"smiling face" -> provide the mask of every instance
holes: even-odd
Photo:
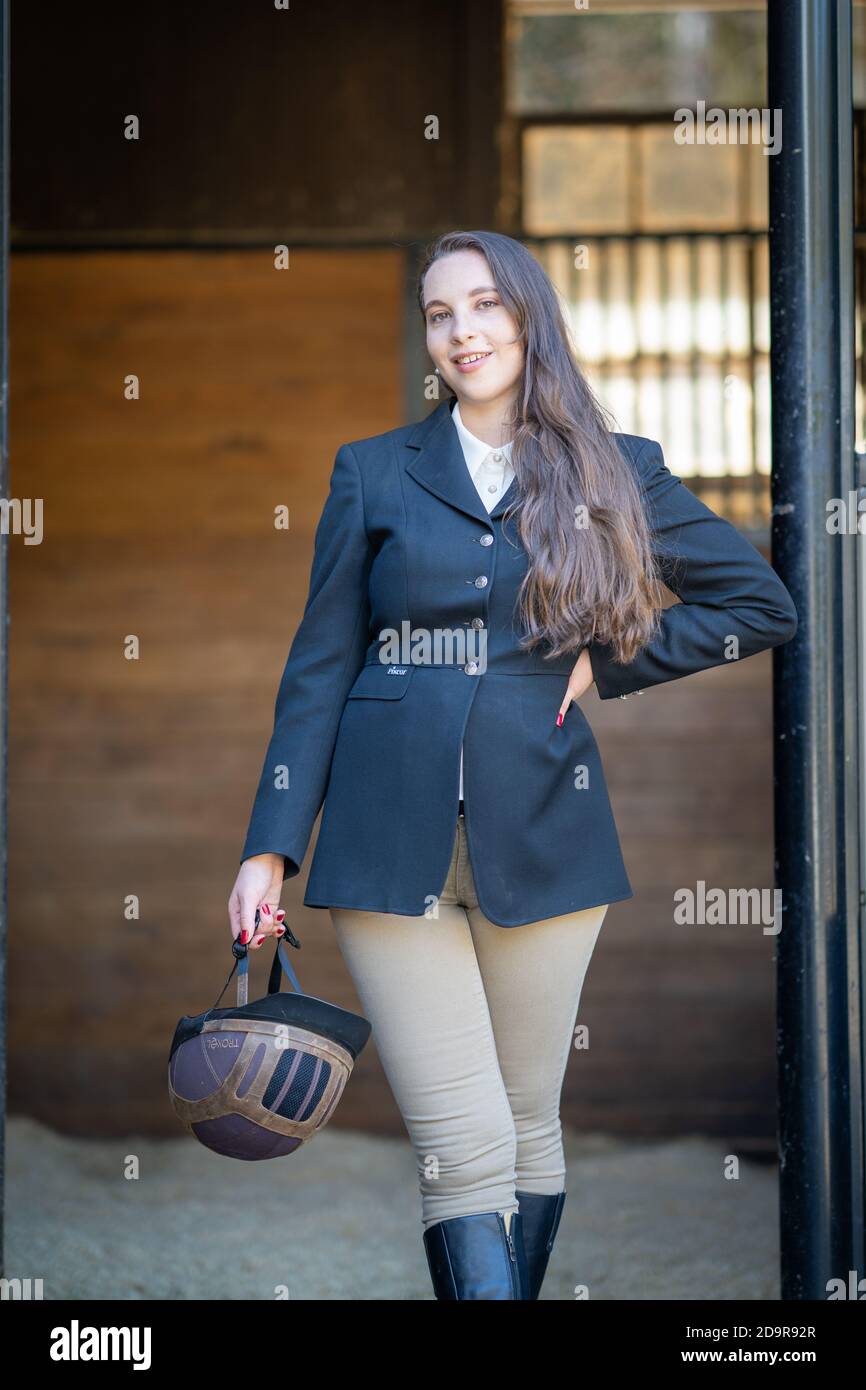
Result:
[[[425,277],[423,292],[425,310],[427,350],[434,364],[460,401],[488,405],[501,401],[505,407],[515,398],[524,367],[524,350],[518,336],[518,325],[496,289],[486,257],[476,250],[459,250],[435,260]]]

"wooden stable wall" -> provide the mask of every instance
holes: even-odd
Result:
[[[40,547],[11,543],[10,714],[11,1105],[81,1134],[142,1128],[179,1132],[166,1100],[165,1063],[176,1018],[212,1005],[232,964],[226,909],[271,723],[277,682],[305,600],[314,531],[338,445],[397,424],[402,395],[400,341],[404,291],[402,255],[394,250],[339,253],[298,250],[288,271],[276,271],[268,252],[18,255],[12,266],[12,494],[45,498],[45,540]],[[304,923],[304,980],[311,988],[336,976],[326,922],[320,915]],[[132,372],[141,379],[141,400],[124,400],[124,380]],[[274,530],[274,508],[289,507],[289,532]],[[140,918],[127,921],[123,905],[130,894],[140,899]],[[129,634],[140,641],[140,660],[124,659]]]
[[[400,424],[403,283],[400,251],[293,251],[291,271],[276,272],[267,253],[18,254],[12,274],[12,496],[44,498],[44,543],[34,547],[11,538],[10,810],[11,1107],[76,1134],[182,1133],[167,1103],[167,1049],[177,1017],[212,1005],[231,966],[226,909],[271,722],[277,682],[306,597],[313,536],[338,445]],[[774,1120],[773,940],[756,927],[676,926],[671,894],[683,885],[771,887],[770,656],[765,655],[623,700],[582,699],[602,748],[636,898],[610,908],[587,979],[578,1021],[589,1025],[590,1049],[571,1053],[563,1097],[565,1122],[631,1134],[704,1130],[748,1142],[772,1135]],[[325,912],[300,906],[307,869],[284,889],[290,920],[304,943],[299,965],[308,992],[359,1007]],[[373,1046],[362,1057],[334,1123],[399,1134],[404,1131]],[[290,531],[274,531],[273,510],[282,503],[290,508]],[[141,379],[141,400],[124,400],[124,380],[132,372]],[[257,956],[252,992],[266,990],[266,960]],[[138,661],[123,656],[130,634],[141,644]]]

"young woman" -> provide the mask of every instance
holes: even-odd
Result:
[[[265,920],[252,946],[281,931],[277,911],[283,880],[299,873],[317,813],[325,806],[303,903],[327,909],[417,1156],[424,1244],[437,1299],[536,1299],[566,1197],[559,1103],[583,980],[609,904],[632,897],[595,740],[578,701],[593,682],[601,699],[619,697],[787,642],[796,631],[797,614],[787,589],[754,548],[668,471],[656,441],[611,431],[573,355],[556,291],[523,245],[498,233],[444,234],[430,247],[417,286],[430,358],[448,395],[422,422],[340,446],[316,537],[309,595],[279,686],[274,723],[229,909],[232,931],[251,937],[257,907]],[[663,610],[663,582],[682,600]]]

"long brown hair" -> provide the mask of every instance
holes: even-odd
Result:
[[[498,232],[455,232],[441,235],[429,245],[417,280],[418,303],[424,316],[423,290],[426,273],[436,260],[458,250],[476,250],[486,257],[499,295],[519,326],[524,348],[524,373],[511,424],[513,441],[511,460],[517,482],[517,499],[502,518],[517,517],[520,540],[530,560],[520,589],[517,604],[526,631],[520,644],[528,650],[546,644],[548,657],[564,656],[591,641],[610,643],[613,660],[629,663],[653,635],[663,603],[663,591],[652,551],[650,531],[637,478],[612,437],[612,417],[596,398],[574,356],[562,307],[547,273],[523,244]]]

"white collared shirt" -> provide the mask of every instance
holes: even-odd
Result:
[[[459,402],[455,402],[451,417],[455,425],[470,475],[488,512],[492,509],[510,485],[514,475],[510,460],[513,444],[511,440],[496,450],[467,429],[460,414]]]
[[[451,415],[454,422],[471,478],[487,511],[491,511],[506,491],[515,476],[511,464],[512,440],[495,449],[469,431],[463,422],[460,412],[459,402],[455,402]],[[463,798],[463,755],[461,747],[459,797]]]

